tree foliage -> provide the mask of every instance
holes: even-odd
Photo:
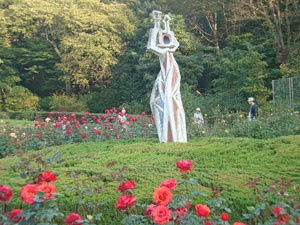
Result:
[[[243,15],[239,14],[240,17],[245,20],[254,20],[262,22],[262,24],[271,35],[272,36],[272,40],[281,64],[285,64],[288,63],[289,58],[292,52],[293,52],[293,48],[297,42],[299,43],[300,34],[299,27],[300,23],[299,4],[300,4],[299,0],[264,0],[260,1],[240,1],[243,9]]]
[[[299,0],[267,0],[257,1],[235,0],[198,1],[188,0],[129,0],[47,0],[0,0],[0,85],[2,110],[5,110],[8,95],[14,86],[23,86],[43,99],[43,108],[49,97],[56,95],[84,95],[82,105],[86,104],[90,111],[101,112],[106,108],[117,107],[126,104],[131,112],[137,112],[141,109],[150,112],[149,98],[154,81],[160,69],[158,58],[146,50],[149,29],[153,26],[151,10],[160,10],[171,15],[171,28],[181,45],[174,53],[181,72],[184,95],[183,102],[187,102],[190,111],[197,102],[185,99],[192,95],[195,99],[207,96],[214,105],[227,105],[232,110],[239,110],[245,107],[245,99],[250,95],[256,97],[261,105],[270,99],[271,80],[286,76],[295,76],[300,74],[300,19]]]
[[[117,63],[117,56],[121,54],[125,43],[123,38],[133,33],[134,27],[131,23],[128,16],[129,12],[125,5],[116,3],[107,5],[95,0],[76,1],[70,0],[51,0],[47,1],[37,0],[23,0],[11,5],[8,9],[4,9],[6,24],[3,25],[11,35],[6,38],[12,43],[35,37],[41,37],[46,42],[51,45],[59,58],[58,65],[64,75],[60,78],[67,82],[66,91],[71,92],[69,84],[71,84],[81,90],[88,90],[90,83],[95,83],[109,76],[110,76],[109,67]]]

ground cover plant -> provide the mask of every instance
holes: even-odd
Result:
[[[214,138],[208,137],[197,139],[185,144],[172,143],[162,144],[158,143],[157,139],[111,140],[99,143],[89,142],[53,147],[37,151],[31,151],[25,154],[16,152],[16,156],[1,159],[0,168],[1,184],[11,187],[13,194],[9,202],[5,203],[1,210],[6,213],[16,208],[26,210],[29,205],[22,202],[19,194],[22,187],[27,184],[37,182],[37,178],[45,171],[50,171],[58,178],[55,182],[56,192],[62,194],[46,202],[40,201],[38,207],[27,209],[27,212],[36,213],[43,222],[38,224],[63,224],[67,216],[71,213],[76,218],[82,218],[82,224],[143,224],[134,221],[131,215],[144,215],[144,211],[152,202],[153,193],[163,181],[174,177],[178,182],[178,187],[182,177],[175,165],[179,160],[188,159],[193,163],[193,169],[189,172],[188,179],[194,190],[190,195],[190,201],[195,204],[208,205],[213,213],[214,205],[219,205],[216,216],[220,216],[222,212],[227,213],[229,217],[228,221],[221,220],[223,224],[232,224],[237,221],[247,224],[275,224],[279,216],[285,218],[284,224],[297,224],[299,217],[297,206],[295,202],[299,201],[299,156],[300,136],[290,136],[264,140],[241,138]],[[116,202],[120,195],[118,188],[122,183],[130,180],[135,182],[134,193],[136,200],[134,206],[121,211],[116,208]],[[257,193],[263,194],[270,206],[264,204],[255,197]],[[275,196],[281,192],[280,201]],[[275,208],[275,212],[269,212],[277,206],[282,208]],[[179,194],[184,190],[178,188]],[[286,213],[290,217],[287,222]],[[183,224],[197,224],[192,222]]]

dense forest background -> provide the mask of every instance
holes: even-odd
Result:
[[[272,98],[272,80],[284,77],[296,76],[300,74],[300,0],[294,0],[168,0],[102,0],[0,0],[0,99],[1,111],[51,110],[103,112],[108,108],[126,106],[130,113],[150,112],[149,97],[156,77],[160,69],[158,58],[146,49],[149,29],[153,27],[152,10],[159,10],[172,17],[171,26],[180,45],[174,55],[180,67],[182,79],[181,90],[184,106],[189,113],[196,107],[201,107],[203,112],[211,112],[216,109],[224,111],[248,111],[247,98],[251,96],[255,97],[260,107],[268,107]]]

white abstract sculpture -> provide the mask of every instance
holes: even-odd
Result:
[[[150,104],[153,116],[157,129],[160,142],[187,142],[186,129],[185,114],[181,99],[180,88],[180,82],[181,78],[178,65],[173,55],[179,44],[170,28],[169,23],[171,19],[168,15],[165,15],[163,21],[162,18],[162,13],[159,11],[153,11],[154,24],[154,28],[151,28],[150,31],[147,49],[159,56],[161,69],[157,77],[153,87],[150,99]],[[161,20],[164,24],[164,29],[161,28]]]

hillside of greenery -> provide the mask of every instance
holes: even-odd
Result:
[[[256,224],[253,219],[246,220],[242,215],[248,212],[250,206],[256,205],[258,201],[253,184],[257,177],[257,187],[267,193],[269,187],[280,187],[279,191],[283,191],[291,195],[296,194],[298,201],[300,181],[300,156],[299,152],[300,142],[300,135],[295,136],[284,136],[267,140],[260,140],[244,138],[219,138],[213,137],[199,138],[187,143],[158,143],[157,139],[114,140],[97,143],[90,142],[53,147],[37,151],[30,151],[24,154],[17,151],[15,156],[0,159],[0,171],[1,183],[10,186],[13,190],[14,195],[6,207],[10,209],[15,208],[25,208],[29,206],[22,202],[19,195],[21,187],[28,183],[33,182],[33,177],[43,171],[49,170],[57,175],[56,192],[64,196],[57,196],[55,202],[60,211],[64,214],[56,219],[59,225],[68,213],[75,212],[86,218],[87,215],[94,216],[100,213],[102,214],[97,224],[120,224],[125,215],[114,207],[115,202],[119,195],[118,187],[121,182],[128,180],[132,180],[137,184],[133,191],[139,204],[150,204],[154,190],[165,179],[174,178],[179,181],[183,178],[176,168],[176,162],[180,160],[192,160],[194,169],[187,175],[198,183],[194,189],[208,195],[191,195],[191,201],[195,203],[203,203],[220,195],[226,206],[231,209],[229,222],[242,221],[248,224]],[[143,214],[145,209],[137,206],[130,211]]]
[[[240,0],[222,1],[160,0],[156,1],[146,0],[46,0],[0,0],[0,110],[9,112],[22,111],[85,111],[103,113],[106,108],[125,106],[130,113],[150,112],[149,98],[154,81],[160,69],[159,61],[156,56],[146,50],[149,30],[153,25],[152,10],[159,10],[171,17],[171,27],[180,44],[175,54],[182,76],[181,87],[184,106],[188,114],[200,106],[203,112],[210,114],[219,107],[223,110],[231,112],[248,111],[247,98],[252,95],[261,107],[269,107],[268,103],[272,98],[272,80],[287,77],[297,76],[300,72],[300,46],[299,39],[300,12],[298,0],[282,1],[248,1]]]

